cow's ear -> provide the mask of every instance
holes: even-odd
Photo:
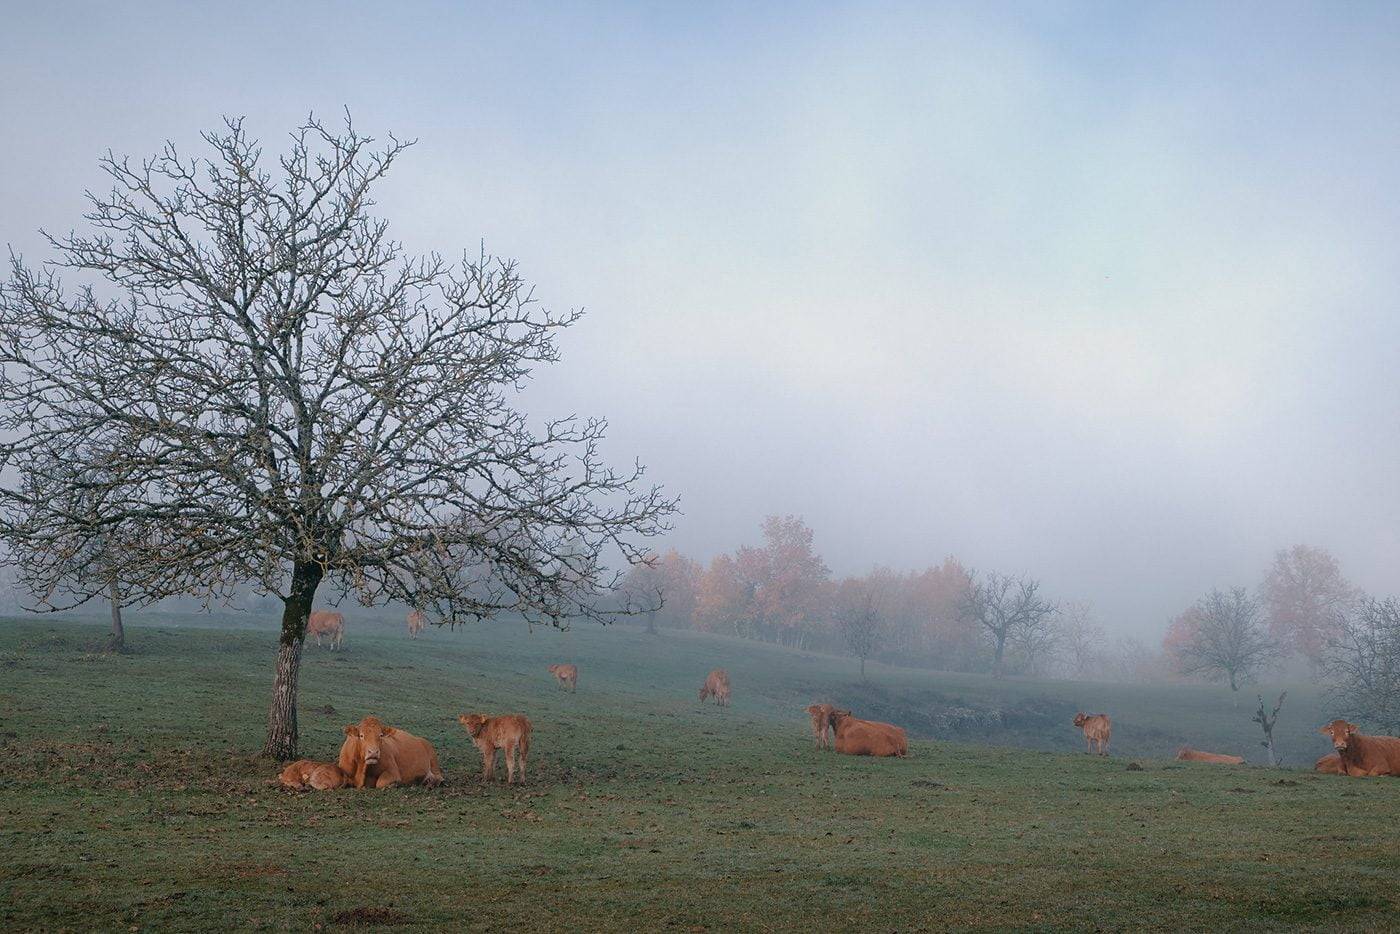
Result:
[[[344,733],[347,737],[354,736],[359,736],[359,728],[357,724],[351,724],[344,727]]]
[[[1325,735],[1330,733],[1329,726],[1324,726],[1319,728],[1319,732]]]
[[[381,727],[380,735],[383,737],[394,735],[396,732],[395,728],[389,727]]]
[[[1346,726],[1346,731],[1347,735],[1351,735],[1357,733],[1358,727],[1353,724],[1347,723]]]

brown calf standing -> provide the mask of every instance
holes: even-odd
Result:
[[[471,737],[483,757],[483,781],[494,781],[496,750],[504,750],[508,784],[515,784],[518,758],[519,782],[525,783],[526,765],[530,742],[531,723],[522,715],[506,715],[491,717],[477,713],[459,715],[458,720]]]
[[[1090,715],[1080,712],[1075,715],[1073,722],[1075,726],[1081,728],[1086,740],[1086,753],[1090,753],[1097,747],[1098,754],[1107,756],[1111,734],[1111,718],[1105,714]]]
[[[576,666],[572,664],[553,664],[548,666],[548,670],[555,676],[561,689],[567,688],[576,694],[577,687],[578,671]]]
[[[832,734],[834,730],[832,723],[832,717],[836,710],[832,704],[823,703],[808,705],[805,709],[810,716],[817,749],[828,749],[832,747]]]
[[[716,668],[709,673],[699,693],[699,700],[703,703],[708,697],[714,697],[718,706],[728,706],[730,702],[730,682],[726,671],[722,668]]]

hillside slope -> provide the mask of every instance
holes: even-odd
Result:
[[[333,757],[344,724],[371,712],[436,742],[450,782],[445,788],[293,795],[270,786],[276,767],[249,754],[260,742],[274,638],[269,630],[133,626],[131,656],[91,655],[100,627],[9,621],[0,625],[0,921],[6,929],[294,927],[381,922],[420,928],[510,926],[515,929],[965,929],[1017,927],[1360,927],[1391,918],[1398,855],[1388,829],[1400,815],[1395,784],[1252,768],[1217,768],[1146,759],[1142,770],[1080,754],[1072,727],[1062,727],[1062,753],[920,741],[906,760],[852,759],[813,751],[800,706],[817,694],[935,691],[943,696],[996,703],[1017,697],[1119,704],[1125,724],[1148,732],[1220,715],[1219,706],[1171,710],[1174,694],[1121,688],[983,683],[881,669],[872,688],[859,687],[847,662],[698,636],[590,629],[564,634],[497,625],[410,640],[396,629],[359,625],[340,654],[309,647],[302,678],[303,753]],[[480,763],[453,718],[472,709],[530,714],[537,729],[527,788],[484,787],[474,780]],[[705,671],[719,663],[729,668],[736,688],[733,708],[700,707],[694,694]],[[543,665],[574,660],[582,670],[578,695],[558,692]]]

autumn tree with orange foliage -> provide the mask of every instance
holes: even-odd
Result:
[[[652,555],[629,570],[620,587],[625,605],[646,617],[648,634],[658,634],[657,624],[672,628],[690,628],[695,614],[702,571],[699,564],[672,548],[660,556]]]
[[[695,617],[699,628],[715,631],[731,631],[738,635],[805,649],[827,631],[831,593],[830,571],[813,549],[813,532],[798,516],[767,516],[762,525],[764,545],[740,547],[734,554],[717,556],[701,577]]]
[[[1272,565],[1258,590],[1267,617],[1270,634],[1280,645],[1315,662],[1319,661],[1329,641],[1341,633],[1343,619],[1358,600],[1358,592],[1343,576],[1337,560],[1323,548],[1305,545],[1297,545],[1277,552]]]

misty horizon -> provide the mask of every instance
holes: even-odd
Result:
[[[136,12],[79,7],[4,12],[1,115],[14,131],[0,157],[0,212],[11,248],[33,261],[49,258],[37,231],[80,228],[84,190],[106,188],[96,160],[109,149],[141,158],[169,139],[191,154],[222,114],[241,114],[272,155],[309,110],[331,118],[347,107],[363,132],[418,139],[386,181],[376,210],[412,251],[488,251],[517,259],[544,307],[588,311],[561,342],[563,362],[537,372],[524,406],[533,415],[606,416],[610,460],[638,459],[682,504],[674,532],[658,543],[704,561],[759,539],[764,515],[803,516],[834,575],[923,568],[953,554],[969,568],[1034,576],[1055,600],[1090,600],[1108,630],[1155,639],[1173,617],[1212,587],[1257,586],[1277,550],[1302,542],[1328,549],[1354,584],[1381,597],[1400,591],[1400,499],[1386,469],[1400,454],[1396,420],[1397,273],[1387,250],[1397,226],[1397,10],[1382,8],[1075,8],[1020,16],[853,6],[847,17],[803,18],[787,10],[613,8],[606,12],[369,11],[284,22],[265,5],[230,23],[207,11],[153,5]],[[101,51],[122,48],[132,66],[108,70]]]

